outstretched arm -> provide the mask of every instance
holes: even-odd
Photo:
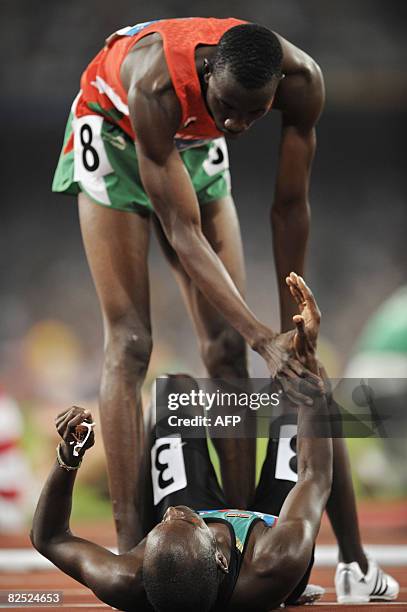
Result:
[[[273,377],[289,359],[290,339],[283,345],[272,330],[258,320],[241,295],[223,264],[202,232],[199,204],[191,180],[174,143],[174,138],[181,120],[181,112],[178,100],[170,82],[160,88],[157,84],[162,82],[162,72],[152,72],[128,86],[129,113],[137,136],[137,150],[140,172],[144,187],[149,196],[167,239],[174,250],[187,274],[209,301],[242,336],[250,346],[264,358]]]
[[[297,354],[310,371],[309,380],[314,386],[313,401],[312,405],[299,407],[298,416],[297,452],[298,456],[298,481],[287,497],[281,509],[277,526],[271,531],[265,552],[267,557],[268,576],[273,576],[273,603],[283,601],[291,592],[304,574],[309,564],[315,540],[319,530],[321,518],[330,493],[332,477],[332,441],[330,435],[329,414],[315,355],[317,334],[319,327],[320,313],[312,293],[300,276],[291,273],[287,283],[301,313],[293,318],[297,329],[295,340]]]
[[[142,563],[142,546],[131,553],[119,556],[96,544],[73,535],[70,529],[70,520],[73,489],[77,473],[77,469],[67,470],[56,460],[39,498],[30,535],[33,546],[41,553],[64,572],[88,587],[104,602],[127,610],[130,602],[140,601],[140,610],[151,609],[142,607],[145,597],[137,575]],[[78,457],[73,456],[71,443],[76,427],[85,420],[91,422],[90,413],[76,406],[57,417],[57,426],[63,440],[60,446],[60,456],[63,463],[73,468],[78,467],[86,449],[93,445],[93,432],[86,446],[82,448]]]
[[[259,344],[271,341],[274,336],[273,332],[260,322],[249,308],[237,289],[224,266],[208,242],[202,231],[198,201],[192,183],[174,143],[174,137],[180,123],[180,112],[179,103],[172,88],[151,95],[150,75],[146,79],[129,88],[128,96],[130,115],[138,137],[137,148],[141,177],[168,240],[178,256],[183,267],[192,280],[213,305],[221,312],[229,323],[243,336],[250,346],[256,348]]]

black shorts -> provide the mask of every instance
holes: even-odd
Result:
[[[185,505],[197,510],[220,509],[230,507],[218,480],[209,455],[205,429],[201,428],[201,436],[192,438],[183,436],[182,429],[170,437],[156,438],[153,426],[150,449],[151,465],[152,505],[153,524],[159,523],[169,506]],[[282,421],[279,428],[280,436],[269,440],[267,451],[253,505],[250,509],[278,516],[285,499],[297,481],[297,466],[296,445],[297,425],[293,422]],[[310,563],[304,576],[288,599],[287,603],[296,601],[307,585],[314,561],[313,554]]]

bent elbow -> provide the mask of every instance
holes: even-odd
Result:
[[[30,540],[34,548],[42,555],[47,558],[49,558],[49,553],[51,542],[49,539],[45,538],[39,534],[33,527],[29,534]]]
[[[38,536],[39,535],[35,533],[34,529],[31,529],[29,536],[32,545],[38,552],[44,556],[46,556],[46,545],[45,541]]]
[[[32,527],[29,533],[29,536],[31,543],[32,544],[34,548],[36,548],[35,543],[35,537],[33,528]]]

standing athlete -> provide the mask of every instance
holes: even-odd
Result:
[[[86,253],[100,302],[105,329],[105,358],[101,388],[100,408],[113,507],[120,550],[127,550],[141,537],[131,526],[137,524],[134,501],[137,477],[136,451],[142,447],[141,391],[152,349],[147,258],[151,224],[155,226],[164,252],[173,269],[197,331],[203,360],[210,376],[223,379],[247,377],[246,343],[264,358],[272,375],[281,370],[292,350],[292,307],[284,277],[293,269],[302,274],[309,226],[308,183],[315,146],[315,125],[323,108],[324,88],[320,68],[307,54],[266,28],[236,19],[191,18],[159,20],[125,28],[112,35],[82,75],[80,92],[74,101],[52,189],[78,195],[80,220]],[[271,214],[283,333],[277,334],[258,320],[245,302],[245,276],[239,224],[230,190],[227,150],[224,137],[237,137],[272,109],[282,112],[282,127],[275,196]],[[229,503],[246,508],[254,488],[254,441],[217,440],[216,446],[222,462]],[[245,457],[244,465],[239,465],[238,458]]]
[[[75,476],[84,451],[93,444],[92,436],[75,457],[72,444],[76,428],[84,419],[91,420],[90,414],[77,406],[59,415],[55,422],[62,439],[58,449],[58,458],[43,489],[34,518],[31,539],[36,548],[62,570],[91,589],[102,601],[122,610],[174,612],[199,612],[228,610],[266,612],[283,602],[298,603],[304,595],[313,562],[313,549],[324,507],[331,502],[330,519],[336,513],[335,529],[341,554],[353,562],[339,565],[336,578],[337,597],[340,602],[367,602],[372,598],[392,600],[398,596],[398,584],[373,562],[367,562],[360,543],[354,501],[345,506],[340,500],[350,481],[349,469],[336,470],[335,463],[339,448],[330,436],[329,410],[330,400],[321,394],[320,370],[315,355],[320,313],[311,292],[301,279],[293,277],[291,285],[298,289],[300,313],[296,318],[298,331],[295,337],[296,352],[310,371],[308,379],[313,400],[309,406],[299,406],[297,443],[298,481],[294,484],[289,478],[291,460],[283,449],[295,441],[287,437],[289,424],[281,423],[280,438],[271,437],[253,505],[248,509],[229,509],[228,499],[219,485],[209,457],[204,427],[196,428],[200,437],[189,438],[186,426],[167,438],[158,437],[158,429],[153,429],[142,453],[151,458],[151,474],[146,490],[139,488],[135,503],[147,517],[141,541],[129,552],[118,555],[72,534],[69,525]],[[191,391],[191,379],[185,375],[172,376],[171,389],[183,392]],[[368,570],[360,570],[359,558],[364,559]],[[146,466],[144,461],[137,466],[143,472]],[[307,319],[311,321],[308,332],[304,324]]]

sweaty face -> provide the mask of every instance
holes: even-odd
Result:
[[[270,109],[280,79],[274,78],[264,87],[257,89],[246,89],[239,84],[226,68],[219,74],[207,74],[207,84],[206,101],[218,129],[230,137],[236,137],[244,133],[257,120],[265,115]]]
[[[208,528],[204,520],[195,512],[190,508],[186,506],[170,506],[165,513],[162,520],[161,524],[172,524],[176,521],[181,521],[185,524],[199,529],[208,530]]]

